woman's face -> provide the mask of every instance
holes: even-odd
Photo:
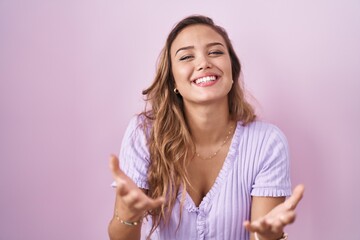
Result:
[[[170,50],[172,66],[172,71],[175,81],[175,85],[182,97],[185,105],[190,104],[203,104],[222,101],[227,104],[227,96],[232,86],[233,81],[232,76],[231,62],[227,47],[223,37],[210,27],[205,25],[198,24],[187,27],[180,32],[173,42]]]

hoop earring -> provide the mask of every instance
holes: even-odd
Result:
[[[179,94],[179,92],[177,88],[173,88],[175,89],[173,90],[175,94]]]

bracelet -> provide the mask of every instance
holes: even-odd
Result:
[[[284,232],[280,238],[278,239],[275,240],[287,240],[288,238],[288,234]],[[254,233],[255,239],[256,240],[260,240],[258,236],[257,232]]]
[[[122,224],[129,226],[135,226],[139,225],[142,221],[141,219],[137,221],[131,221],[133,222],[123,220],[121,219],[120,218],[118,214],[118,210],[116,208],[115,213],[115,218]]]

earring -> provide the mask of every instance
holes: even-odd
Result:
[[[179,92],[177,88],[173,88],[175,89],[173,90],[175,94],[179,94]]]

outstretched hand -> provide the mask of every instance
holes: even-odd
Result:
[[[299,185],[295,187],[292,195],[284,202],[272,209],[269,213],[262,217],[258,219],[251,222],[245,220],[244,225],[247,230],[254,233],[256,232],[261,238],[265,240],[269,239],[276,239],[280,237],[283,232],[285,226],[294,222],[296,217],[295,210],[296,207],[302,198],[304,191],[304,185]]]
[[[119,160],[115,155],[111,155],[109,163],[112,174],[114,179],[116,183],[116,188],[117,200],[119,198],[122,215],[125,219],[140,218],[144,215],[145,212],[149,210],[154,209],[160,206],[164,203],[164,198],[160,197],[156,199],[153,199],[149,197],[139,188],[137,186],[119,167]]]

